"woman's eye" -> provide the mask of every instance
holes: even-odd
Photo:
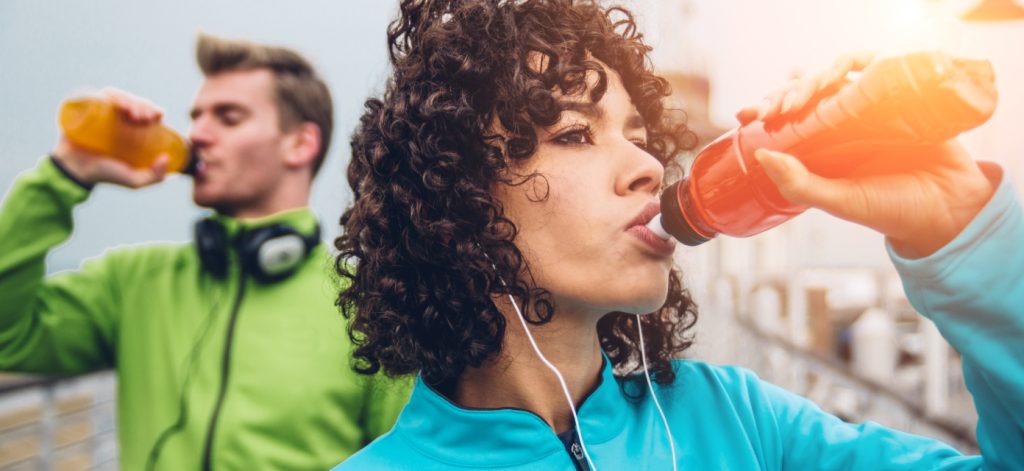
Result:
[[[647,142],[643,141],[632,141],[637,147],[645,151],[648,151],[648,146]]]
[[[554,140],[556,143],[568,145],[576,145],[593,144],[593,140],[588,129],[578,129],[576,130],[572,130],[559,135]]]

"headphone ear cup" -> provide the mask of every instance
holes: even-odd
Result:
[[[244,270],[260,282],[267,283],[277,282],[290,276],[307,257],[312,248],[303,236],[290,227],[282,225],[272,225],[242,235],[238,246],[242,265]]]
[[[200,262],[204,270],[218,278],[224,278],[228,273],[227,238],[226,232],[221,224],[209,218],[205,218],[196,223],[194,229],[194,238]]]

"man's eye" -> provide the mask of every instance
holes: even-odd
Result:
[[[220,116],[221,120],[223,124],[229,126],[233,126],[237,124],[241,121],[241,117],[237,114],[233,113],[229,113]]]
[[[235,109],[225,109],[216,111],[216,117],[221,124],[225,126],[234,126],[239,124],[245,119],[246,115],[243,111]]]

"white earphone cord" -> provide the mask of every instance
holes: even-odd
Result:
[[[582,451],[589,467],[595,471],[598,471],[589,454],[585,445],[582,432],[579,421],[571,395],[562,375],[559,371],[543,354],[537,345],[527,325],[524,317],[513,296],[509,294],[510,299],[532,347],[542,361],[556,376],[562,389],[571,411]],[[507,287],[502,279],[501,283]]]
[[[666,430],[670,446],[672,459],[672,470],[677,471],[677,461],[675,448],[671,430],[666,417],[654,391],[646,359],[645,347],[641,324],[641,319],[638,313],[636,317],[641,355],[641,357],[644,369],[644,373],[650,394],[659,413]]]
[[[580,446],[589,467],[595,471],[597,468],[590,456],[585,444],[577,413],[570,392],[560,371],[545,357],[536,343],[529,329],[524,316],[513,296],[509,294],[509,298],[532,347],[544,365],[554,373],[558,380],[571,411],[579,440]],[[642,329],[640,323],[640,314],[636,315],[641,355],[646,381],[653,400],[667,432],[672,456],[672,470],[677,471],[677,463],[674,442],[668,422],[654,391],[647,364]],[[499,280],[504,287],[509,287],[500,276]]]

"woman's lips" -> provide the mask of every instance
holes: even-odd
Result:
[[[627,229],[627,232],[639,240],[656,255],[663,256],[671,256],[674,252],[676,242],[672,239],[666,240],[661,238],[656,235],[648,228],[644,225],[634,225]]]

